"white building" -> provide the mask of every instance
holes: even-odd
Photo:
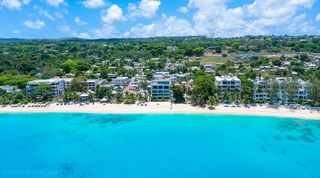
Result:
[[[252,81],[255,87],[252,98],[254,100],[260,100],[269,101],[270,99],[270,97],[267,92],[266,83],[262,78],[257,77],[254,81],[253,79]],[[308,99],[308,93],[307,88],[308,82],[306,82],[300,79],[297,80],[299,87],[295,93],[294,95],[293,102],[297,102],[300,98],[303,101],[307,101]],[[284,101],[288,102],[288,96],[287,91],[283,88],[281,86],[283,82],[289,81],[293,80],[291,78],[279,77],[277,77],[276,80],[278,84],[278,90],[276,98],[277,101]]]
[[[18,87],[13,86],[5,85],[4,86],[0,86],[0,88],[6,91],[7,93],[12,94],[17,93],[21,93],[22,91],[23,90],[16,88]]]
[[[210,64],[205,64],[207,65],[203,65],[205,70],[212,70],[212,67],[214,67]]]
[[[231,92],[232,92],[236,89],[238,89],[240,91],[241,86],[241,82],[239,78],[230,74],[229,75],[221,76],[222,77],[216,76],[215,79],[215,84],[218,89],[222,91],[227,90],[227,89]]]
[[[87,79],[86,84],[87,82],[87,89],[93,91],[95,91],[96,87],[98,84],[98,80],[94,79]],[[64,89],[67,90],[67,89],[70,85],[70,82],[75,78],[62,78],[64,81]]]
[[[35,87],[42,83],[51,85],[51,90],[52,94],[50,95],[54,96],[58,96],[64,92],[64,80],[62,79],[48,79],[46,80],[36,80],[28,82],[26,86],[26,93],[29,94],[30,94],[34,91]]]
[[[170,100],[170,81],[168,80],[153,80],[151,83],[151,91],[152,99],[155,100]]]
[[[178,50],[178,47],[176,46],[167,46],[167,50],[170,51],[174,51]]]
[[[111,83],[114,85],[126,85],[128,82],[128,77],[115,77],[117,78],[113,78]]]
[[[257,100],[262,100],[266,101],[271,99],[270,98],[267,92],[266,93],[266,89],[265,80],[264,82],[263,78],[256,77],[256,79],[255,80],[251,80],[253,83],[255,87],[254,91],[253,92],[252,99],[256,101]]]

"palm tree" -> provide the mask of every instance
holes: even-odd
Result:
[[[141,103],[143,98],[142,95],[142,93],[139,93],[138,95],[138,99],[140,102]]]
[[[89,102],[94,104],[94,94],[91,92],[89,92],[88,99]]]
[[[213,106],[217,105],[217,99],[216,95],[212,95],[214,96],[209,96],[207,102],[206,102],[209,107],[209,109],[213,109]]]
[[[119,102],[122,98],[122,93],[121,92],[117,92],[116,95],[117,102],[118,100]]]
[[[112,98],[112,91],[111,90],[107,90],[107,91],[105,95],[105,96],[109,101],[109,103]]]
[[[129,97],[129,92],[127,91],[125,91],[125,96],[127,100]]]
[[[225,101],[229,101],[230,99],[229,89],[228,89],[224,91],[223,94],[223,98]]]
[[[133,101],[134,100],[136,99],[136,95],[134,93],[130,93],[130,97]]]
[[[233,91],[234,97],[235,102],[238,103],[239,103],[241,98],[240,94],[240,90],[237,88],[236,87]]]

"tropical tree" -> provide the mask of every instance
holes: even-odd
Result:
[[[213,106],[217,105],[217,96],[215,95],[211,96],[209,96],[207,102],[206,103],[209,107],[210,110],[211,108],[212,110]]]
[[[318,81],[314,81],[314,83],[308,85],[307,90],[308,88],[308,96],[312,104],[312,105],[316,105],[316,103],[320,102],[320,81],[316,80]]]
[[[241,97],[242,101],[247,104],[248,103],[251,101],[251,97],[253,93],[254,89],[254,87],[253,82],[249,80],[244,76],[242,76],[241,78],[240,76],[241,84],[241,90],[240,88]]]
[[[123,96],[121,92],[118,91],[116,94],[116,98],[118,102],[119,101],[121,100]]]
[[[130,97],[134,102],[136,99],[136,95],[134,93],[130,93]]]
[[[141,89],[143,90],[145,98],[146,101],[147,99],[148,84],[147,81],[142,81],[141,85]]]
[[[214,84],[214,77],[210,75],[208,75],[204,73],[197,73],[196,75],[195,82],[195,86],[192,91],[191,94],[191,100],[192,104],[197,105],[204,105],[208,99],[208,97],[214,95],[217,91],[217,90]]]
[[[70,82],[70,86],[69,86],[71,91],[78,92],[86,92],[87,90],[87,78],[83,76],[80,76],[75,78]]]
[[[49,84],[44,83],[40,83],[39,85],[34,88],[34,93],[37,95],[41,95],[42,100],[47,101],[50,97],[51,99],[51,93],[52,95],[51,89],[51,85]]]
[[[175,100],[175,102],[180,103],[184,103],[185,101],[184,95],[183,88],[182,86],[176,86],[172,85],[171,89],[172,91],[173,97]]]
[[[266,90],[270,98],[270,102],[272,103],[276,101],[278,96],[279,86],[279,84],[277,80],[273,77],[268,80],[266,80]]]
[[[223,97],[222,97],[224,101],[229,101],[231,99],[231,95],[230,94],[229,89],[227,89],[223,91]]]
[[[293,101],[296,93],[299,88],[300,85],[299,84],[297,80],[291,80],[286,82],[286,86],[285,90],[287,94],[288,98],[288,101],[291,102]]]
[[[90,103],[94,103],[94,93],[90,92],[89,92],[88,96],[88,100]]]

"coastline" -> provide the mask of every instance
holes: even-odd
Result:
[[[211,110],[207,108],[198,107],[187,104],[172,104],[172,109],[170,102],[150,102],[145,106],[132,105],[116,104],[105,104],[105,105],[97,103],[88,105],[81,106],[77,105],[51,105],[47,107],[12,107],[8,106],[0,109],[0,113],[31,113],[54,112],[68,112],[95,113],[118,114],[218,114],[239,115],[262,116],[271,116],[288,118],[311,119],[320,120],[320,112],[318,111],[295,109],[288,109],[284,107],[280,107],[276,109],[272,108],[268,108],[265,106],[256,106],[248,108],[243,107],[224,107],[223,105],[215,106],[215,109]]]

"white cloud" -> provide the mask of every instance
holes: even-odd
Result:
[[[100,29],[95,29],[90,31],[90,34],[91,32],[93,38],[108,38],[117,37],[114,35],[117,31],[118,30],[114,27],[116,26],[106,24]]]
[[[80,26],[88,25],[87,24],[87,22],[83,21],[78,17],[77,17],[74,19],[75,23],[76,23]]]
[[[113,24],[115,22],[120,21],[124,21],[127,19],[123,16],[123,12],[121,8],[120,8],[116,5],[112,5],[110,8],[105,11],[102,11],[102,20],[104,23]]]
[[[128,31],[123,34],[121,36],[125,38],[130,36],[131,33]]]
[[[26,27],[34,29],[40,29],[44,27],[45,27],[45,22],[38,20],[34,22],[30,21],[25,21],[24,24]]]
[[[55,16],[58,18],[63,18],[63,15],[59,12],[55,12]]]
[[[64,33],[66,33],[71,37],[75,37],[89,39],[92,37],[87,33],[81,32],[83,33],[79,33],[75,30],[72,30],[70,26],[66,25],[65,25],[58,27],[58,30]]]
[[[87,8],[97,8],[105,6],[107,4],[103,1],[105,0],[84,0],[86,1],[82,1],[83,6]]]
[[[226,5],[226,1],[216,0],[190,0],[188,7],[191,8],[196,8],[197,12],[194,14],[193,19],[195,23],[195,29],[199,35],[216,36],[220,36],[224,37],[231,36],[240,36],[242,32],[246,26],[246,22],[244,20],[244,14],[243,9],[239,7],[235,8],[230,8],[228,9]]]
[[[186,7],[180,7],[178,11],[182,13],[187,13],[188,12],[188,8]]]
[[[320,21],[320,13],[316,16],[315,21]]]
[[[29,4],[31,0],[23,0],[23,2],[22,0],[23,4]]]
[[[65,5],[66,7],[67,5],[67,3],[63,1],[65,0],[46,0],[46,1],[48,5],[57,7],[61,4]]]
[[[53,16],[52,15],[47,12],[49,11],[44,10],[40,10],[39,13],[40,14],[50,19],[51,20],[55,20]]]
[[[20,31],[18,30],[13,30],[12,33],[15,34],[20,34]]]
[[[18,0],[2,0],[1,2],[0,0],[1,4],[0,6],[3,7],[5,7],[9,9],[15,9],[20,10],[22,5],[20,1]]]
[[[167,17],[164,15],[162,15],[161,19],[152,23],[148,25],[144,25],[140,24],[134,27],[132,27],[130,31],[133,37],[143,37],[162,36],[182,36],[195,35],[196,33],[192,26],[188,21],[184,19],[180,19],[174,16]]]
[[[139,6],[134,5],[136,4],[130,3],[129,4],[128,9],[129,13],[129,17],[133,17],[131,18],[138,17],[142,17],[150,19],[155,17],[156,16],[156,12],[161,4],[161,1],[157,0],[142,0],[139,5]]]
[[[310,9],[314,3],[316,1],[312,0],[285,0],[281,1],[269,0],[255,0],[254,3],[244,7],[247,12],[248,16],[254,17],[258,18],[259,23],[264,26],[275,26],[284,25],[290,22],[294,17],[298,10],[305,9],[305,8]]]
[[[199,35],[204,35],[218,37],[240,36],[247,35],[261,35],[268,34],[271,29],[276,31],[282,28],[288,27],[296,17],[296,15],[299,11],[312,8],[312,7],[316,0],[281,0],[283,1],[275,0],[256,0],[251,4],[244,5],[240,7],[228,8],[227,4],[230,0],[189,0],[188,7],[196,9],[196,12],[193,17],[193,20],[195,24],[194,28]]]
[[[79,33],[74,36],[80,38],[90,39],[92,37],[87,33]]]
[[[62,25],[64,26],[60,26],[59,25],[58,30],[62,32],[67,33],[71,32],[71,27],[67,25]]]
[[[291,23],[287,28],[286,30],[290,32],[291,33],[296,34],[298,32],[305,34],[312,34],[316,32],[317,30],[312,24],[311,22],[306,19],[307,17],[306,13],[304,13],[302,14],[297,16],[293,19]]]

